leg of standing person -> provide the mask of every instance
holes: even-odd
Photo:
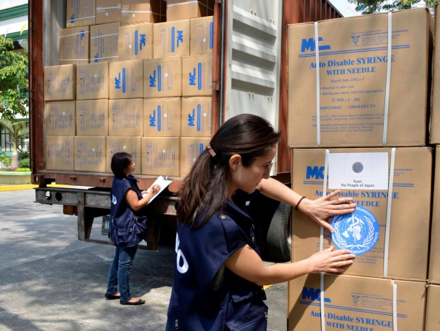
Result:
[[[120,298],[118,294],[118,280],[117,276],[118,274],[118,270],[119,258],[120,250],[118,246],[116,246],[115,249],[115,253],[114,258],[110,267],[108,277],[108,284],[105,296],[108,299],[113,299]]]
[[[132,297],[130,293],[129,278],[130,274],[130,270],[133,264],[134,257],[136,253],[138,247],[137,245],[132,247],[120,247],[119,258],[119,267],[117,273],[119,288],[121,295],[120,302],[125,302],[130,301]]]

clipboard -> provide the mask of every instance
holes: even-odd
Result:
[[[164,177],[165,176],[159,176],[155,181],[150,187],[155,186],[153,185],[158,185],[160,186],[160,190],[151,198],[147,205],[151,203],[160,193],[172,183],[172,180],[169,179],[168,176]],[[150,188],[146,191],[149,192]],[[145,196],[145,195],[146,194],[142,195]]]

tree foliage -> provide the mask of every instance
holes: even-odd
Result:
[[[15,118],[15,116],[20,115],[24,117],[28,117],[28,107],[29,103],[28,88],[28,58],[26,53],[13,51],[14,47],[13,40],[0,35],[0,115],[4,118]]]
[[[14,169],[18,168],[19,164],[18,159],[18,152],[22,153],[21,144],[22,146],[22,141],[25,137],[29,135],[29,130],[26,126],[26,122],[22,121],[18,121],[14,119],[9,119],[2,117],[4,118],[0,118],[0,125],[10,133],[12,141],[12,159],[10,167]]]
[[[364,14],[370,14],[380,12],[401,10],[413,8],[415,4],[420,2],[423,0],[395,0],[391,1],[387,0],[347,0],[351,3],[355,4],[356,6],[355,10],[361,12]],[[426,6],[428,7],[432,7],[436,4],[440,2],[440,0],[425,0]]]

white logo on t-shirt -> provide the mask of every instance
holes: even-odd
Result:
[[[189,267],[189,265],[183,253],[179,248],[180,244],[180,242],[178,234],[176,234],[176,245],[175,250],[177,254],[176,263],[177,270],[182,274],[186,273],[188,271]],[[181,262],[182,259],[182,264]]]

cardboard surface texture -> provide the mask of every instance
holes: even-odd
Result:
[[[391,56],[388,55],[388,14],[386,13],[320,21],[317,25],[319,40],[319,87],[316,77],[315,27],[313,23],[292,24],[288,26],[288,145],[292,148],[315,147],[364,147],[384,145],[384,126],[387,130],[385,136],[386,146],[425,146],[427,141],[427,127],[432,36],[433,21],[428,9],[411,9],[392,13],[392,47]],[[388,62],[391,66],[388,116],[385,116],[387,69]],[[319,88],[320,146],[318,142],[317,120],[317,88]]]
[[[45,136],[46,148],[45,153],[46,157],[45,162],[46,169],[51,170],[74,170],[74,145],[73,136]]]
[[[440,217],[440,207],[438,202],[440,198],[440,146],[436,146],[436,153],[434,181],[432,212],[431,239],[428,279],[431,283],[440,284]]]
[[[145,23],[143,24],[119,27],[118,56],[119,61],[125,60],[144,59],[149,59],[153,58],[153,23]]]
[[[147,175],[179,176],[180,153],[179,148],[179,137],[144,137],[142,140],[142,174]]]
[[[213,67],[212,64],[212,55],[208,54],[209,55],[199,55],[195,56],[183,57],[182,65],[183,69],[182,77],[182,96],[211,96],[213,87],[212,76]]]
[[[110,99],[143,98],[143,82],[144,78],[143,73],[143,64],[142,60],[129,60],[127,61],[123,61],[113,62],[109,64],[109,95]]]
[[[59,60],[59,64],[74,64],[89,63],[89,40],[90,42],[89,27],[87,26],[74,28],[60,29],[60,37]]]
[[[74,156],[75,160],[74,165],[74,170],[77,171],[102,172],[105,172],[105,137],[85,137],[76,136],[74,139]]]
[[[143,136],[143,99],[120,99],[118,100],[109,100],[109,136]]]
[[[112,62],[118,60],[118,38],[120,23],[116,22],[117,23],[110,23],[98,25],[94,25],[90,27],[90,63],[107,62]]]
[[[438,331],[440,323],[440,313],[439,315],[440,307],[440,286],[434,285],[429,285],[427,292],[426,315],[425,327],[424,331]]]
[[[76,136],[107,136],[108,134],[109,119],[108,112],[108,99],[100,99],[96,100],[92,100],[76,101]]]
[[[66,11],[66,26],[67,28],[83,26],[91,25],[95,24],[95,0],[67,0]]]
[[[168,97],[182,96],[182,58],[178,56],[160,59],[144,60],[144,91],[143,98]]]
[[[182,98],[182,106],[181,129],[181,137],[211,137],[212,123],[212,97],[190,97],[188,98]]]
[[[193,0],[167,0],[167,11],[166,13],[167,17],[167,21],[173,21],[198,17],[205,16],[213,15],[213,8],[215,1],[213,0],[199,0],[201,1]]]
[[[196,18],[190,19],[190,27],[191,31],[190,36],[190,54],[191,56],[195,55],[212,54],[213,49],[214,45],[214,24],[212,15],[207,17]]]
[[[432,85],[431,96],[431,107],[430,130],[430,144],[440,144],[440,54],[437,43],[437,47],[435,48],[432,71],[433,71]],[[440,36],[440,22],[437,20],[435,20],[435,36]],[[437,18],[440,13],[440,9],[439,5],[435,5],[435,14]]]
[[[106,159],[107,157],[106,166],[106,172],[112,173],[111,166],[111,160],[114,154],[118,152],[126,152],[132,155],[133,161],[136,165],[134,175],[141,175],[141,137],[106,137]]]
[[[75,136],[75,101],[62,101],[60,102],[47,102],[45,107],[46,107],[45,115],[46,127],[46,135],[51,136]]]
[[[77,65],[76,82],[76,99],[79,100],[104,99],[108,99],[109,95],[109,68],[107,62],[100,63],[96,63],[86,64]]]
[[[179,21],[167,22],[154,24],[154,39],[153,43],[154,51],[154,58],[161,58],[178,55],[183,56],[188,56],[190,53],[190,20],[181,20]]]
[[[180,168],[180,176],[184,177],[190,172],[191,168],[200,154],[206,149],[206,145],[211,141],[211,138],[187,137],[181,137],[181,149]]]
[[[122,0],[122,25],[128,25],[139,24],[148,22],[155,23],[165,21],[166,17],[166,2],[162,0]]]
[[[181,133],[181,97],[175,97],[173,98],[162,98],[144,99],[144,136],[149,137],[180,137]]]
[[[385,277],[384,256],[388,198],[389,173],[392,152],[390,148],[379,148],[359,149],[329,149],[329,160],[335,160],[334,165],[329,162],[328,173],[329,183],[326,187],[327,194],[341,187],[340,197],[352,197],[357,204],[356,213],[332,217],[330,223],[336,231],[331,235],[325,230],[323,243],[325,249],[331,245],[339,249],[348,248],[356,257],[354,264],[344,273],[351,275],[377,277]],[[387,275],[391,279],[426,280],[428,260],[432,168],[432,149],[427,147],[396,148],[390,217]],[[292,165],[292,189],[311,199],[322,197],[326,149],[300,150],[293,150]],[[319,250],[320,240],[320,228],[300,211],[292,211],[292,261],[299,261],[307,258]],[[336,187],[333,183],[341,175],[341,186]],[[379,174],[385,174],[385,178],[378,182]],[[376,161],[385,159],[384,163],[380,164]],[[385,189],[378,189],[383,185]]]
[[[324,282],[324,306],[325,330],[337,330],[378,331],[393,330],[393,293],[394,289],[397,296],[396,309],[397,330],[406,331],[423,330],[426,292],[425,282],[394,281],[387,279],[382,279],[363,277],[325,275]],[[292,280],[288,284],[288,330],[302,331],[315,330],[321,330],[320,275],[315,273]]]
[[[121,0],[96,0],[96,24],[100,24],[116,22],[121,22],[121,11],[122,7]]]
[[[76,68],[74,64],[67,64],[69,65],[51,66],[44,66],[44,101],[67,100],[75,100],[75,82]]]

